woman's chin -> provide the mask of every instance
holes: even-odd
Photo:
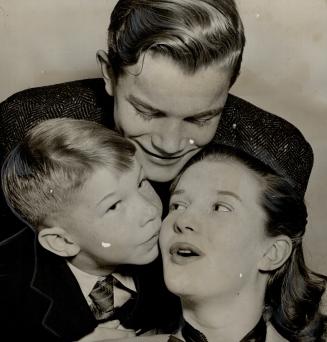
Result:
[[[171,292],[178,296],[182,297],[193,294],[192,293],[192,288],[193,286],[191,276],[189,277],[184,277],[180,275],[182,274],[176,275],[178,274],[168,274],[164,271],[164,278],[166,286],[170,292]]]

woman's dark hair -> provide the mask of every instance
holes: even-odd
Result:
[[[235,160],[248,166],[254,172],[262,177],[264,186],[261,199],[261,204],[267,215],[266,232],[269,236],[287,235],[292,241],[292,253],[286,262],[278,270],[270,271],[266,287],[264,317],[269,320],[280,334],[290,341],[307,342],[326,341],[327,317],[319,311],[320,302],[326,287],[327,277],[313,272],[306,266],[303,253],[302,240],[307,222],[307,211],[304,199],[288,182],[285,178],[277,175],[274,171],[258,160],[253,158],[242,152],[225,146],[212,146],[204,150],[185,166],[184,170],[191,165],[202,160]],[[177,185],[178,179],[172,184],[173,188]]]

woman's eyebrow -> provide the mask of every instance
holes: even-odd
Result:
[[[236,199],[240,202],[242,202],[241,198],[235,193],[230,191],[221,190],[217,190],[217,194],[220,195],[226,196],[230,196]]]

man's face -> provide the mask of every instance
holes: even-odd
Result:
[[[160,235],[160,243],[163,259],[165,281],[167,286],[172,292],[185,297],[192,297],[204,300],[223,300],[235,298],[248,290],[255,287],[258,275],[258,265],[270,239],[265,235],[265,213],[259,202],[263,186],[255,174],[242,164],[231,161],[208,161],[204,160],[193,165],[185,171],[178,183],[170,201],[170,212],[163,223]]]
[[[111,95],[115,97],[114,117],[117,129],[134,143],[137,149],[136,157],[144,169],[146,175],[150,180],[162,182],[170,181],[176,176],[187,161],[213,139],[228,94],[230,77],[229,72],[218,64],[213,64],[206,68],[202,68],[193,74],[188,74],[170,58],[148,53],[141,57],[138,63],[130,67],[126,67],[123,75],[119,76],[117,83],[113,86]]]
[[[69,208],[68,217],[65,222],[65,228],[80,247],[81,251],[77,256],[81,264],[77,265],[90,273],[95,270],[100,270],[108,265],[133,264],[145,264],[154,260],[158,254],[158,238],[161,221],[162,208],[161,201],[148,181],[144,179],[144,172],[136,160],[130,170],[123,172],[115,171],[111,168],[101,168],[95,171],[87,181],[81,191],[77,192],[72,208]]]

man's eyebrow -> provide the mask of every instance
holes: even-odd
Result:
[[[116,192],[111,192],[113,193],[110,193],[106,195],[98,202],[96,206],[98,207],[101,203],[110,197],[111,197],[116,194],[114,193]]]
[[[229,196],[230,196],[236,199],[241,202],[243,201],[241,199],[236,193],[229,191],[218,190],[217,193],[218,195]]]
[[[133,95],[129,95],[127,99],[127,101],[131,103],[133,105],[137,105],[141,106],[146,110],[156,113],[165,114],[166,116],[166,113],[158,109],[157,109],[150,105],[144,102],[140,99],[136,97]],[[189,115],[187,118],[192,118],[196,119],[204,117],[212,117],[217,115],[221,113],[222,112],[224,107],[218,107],[218,108],[205,111]]]

